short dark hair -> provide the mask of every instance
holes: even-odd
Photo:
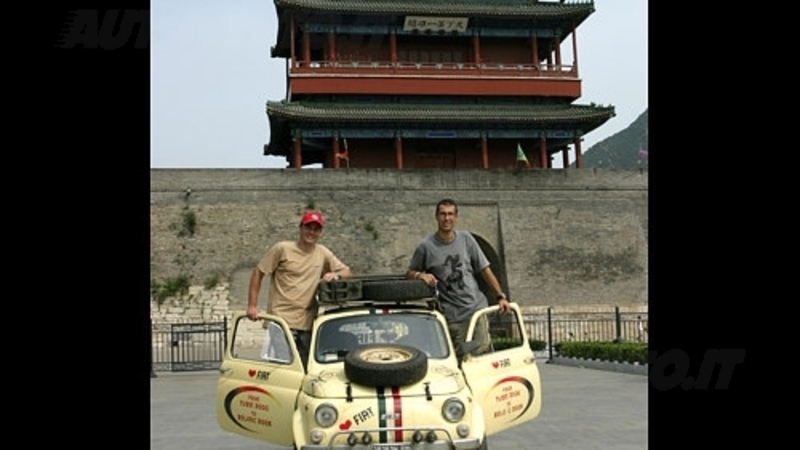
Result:
[[[446,198],[439,201],[436,206],[435,214],[438,214],[439,210],[440,205],[454,206],[455,208],[455,212],[458,213],[458,206],[455,201],[449,198]]]

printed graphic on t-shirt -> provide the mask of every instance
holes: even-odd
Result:
[[[445,289],[446,291],[454,294],[458,291],[462,291],[466,288],[466,284],[464,280],[464,263],[460,261],[460,255],[456,254],[454,255],[448,255],[442,268],[444,275]]]

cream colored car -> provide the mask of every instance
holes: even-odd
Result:
[[[304,370],[287,325],[280,317],[262,314],[257,322],[247,318],[243,312],[234,316],[215,400],[218,423],[226,431],[299,450],[421,450],[488,449],[486,437],[537,418],[541,407],[541,386],[537,364],[526,335],[519,307],[513,303],[511,313],[500,314],[496,306],[484,309],[472,319],[467,342],[458,349],[453,348],[444,319],[427,287],[420,281],[381,279],[325,283],[319,291],[320,312],[315,322],[308,365]],[[493,339],[485,339],[487,328]]]

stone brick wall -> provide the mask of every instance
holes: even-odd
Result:
[[[565,170],[460,170],[456,171],[373,169],[151,169],[151,278],[161,280],[183,273],[191,275],[193,285],[201,285],[210,277],[219,276],[227,285],[227,307],[244,309],[250,272],[269,246],[281,239],[296,240],[298,218],[309,206],[321,210],[327,219],[321,242],[338,254],[358,275],[403,274],[416,244],[435,229],[434,209],[437,201],[446,196],[459,202],[459,229],[471,231],[495,251],[499,264],[495,271],[502,273],[512,300],[524,306],[577,307],[595,305],[647,306],[647,241],[648,175],[646,170],[569,169]],[[180,233],[187,214],[195,218],[194,234]],[[265,291],[260,299],[262,308],[266,301]]]
[[[168,298],[160,306],[157,302],[150,300],[150,316],[153,323],[199,323],[222,322],[230,319],[233,312],[230,307],[229,288],[228,283],[223,283],[211,289],[206,289],[202,286],[191,286],[186,296]]]
[[[530,338],[546,341],[551,337],[557,342],[576,340],[602,340],[609,341],[615,338],[614,329],[608,325],[615,321],[615,312],[617,308],[623,318],[623,337],[634,341],[636,334],[635,315],[643,315],[646,321],[648,310],[647,305],[637,305],[623,306],[607,304],[595,304],[593,305],[570,305],[554,307],[540,306],[521,306],[522,311],[525,316],[526,328]],[[226,322],[231,328],[234,314],[244,312],[244,306],[231,301],[228,283],[223,283],[211,289],[205,289],[201,286],[192,286],[183,298],[170,298],[161,305],[151,300],[151,320],[154,332],[168,332],[170,324],[201,323],[213,323]],[[155,351],[163,353],[167,345],[163,336],[156,336],[153,341]],[[554,321],[552,329],[548,329],[548,308]],[[253,336],[252,345],[257,346],[261,343]],[[570,325],[559,321],[563,319],[570,320]],[[606,321],[602,325],[598,321]]]

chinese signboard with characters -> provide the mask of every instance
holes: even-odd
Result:
[[[405,31],[426,31],[463,32],[467,30],[468,18],[446,17],[406,16],[403,29]]]

